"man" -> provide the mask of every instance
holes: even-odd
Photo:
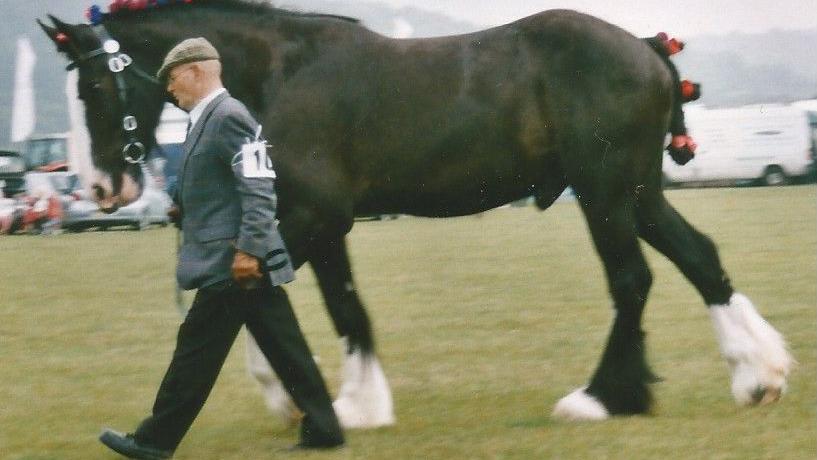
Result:
[[[124,435],[106,428],[99,440],[112,449],[131,458],[144,459],[170,458],[202,407],[241,326],[245,324],[304,415],[302,422],[300,448],[328,448],[342,445],[344,440],[323,380],[300,330],[285,292],[280,285],[294,279],[293,269],[275,223],[276,196],[273,187],[274,173],[266,157],[266,149],[259,139],[260,128],[243,105],[227,93],[220,82],[221,66],[217,50],[204,37],[184,40],[170,51],[157,75],[167,86],[179,106],[190,113],[191,127],[186,140],[175,200],[180,212],[184,243],[180,251],[177,273],[179,284],[186,289],[198,288],[194,302],[179,330],[175,352],[158,392],[151,415],[141,423],[135,433]]]

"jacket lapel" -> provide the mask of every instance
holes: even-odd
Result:
[[[195,125],[191,127],[191,131],[188,134],[182,146],[183,154],[182,166],[179,170],[177,177],[177,187],[179,191],[179,198],[181,201],[184,174],[190,154],[194,149],[198,142],[203,132],[205,126],[215,108],[224,100],[230,96],[228,92],[224,91],[207,105]]]

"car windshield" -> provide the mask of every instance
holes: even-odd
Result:
[[[49,138],[47,139],[38,139],[29,141],[25,152],[26,161],[29,169],[32,169],[52,163],[57,162],[62,162],[67,160],[67,140],[60,138]]]

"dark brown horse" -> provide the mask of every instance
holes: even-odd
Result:
[[[376,361],[368,319],[355,290],[344,238],[356,215],[396,213],[441,217],[478,213],[532,194],[543,210],[568,186],[573,187],[605,269],[616,315],[605,351],[589,384],[560,400],[554,413],[567,418],[600,419],[612,414],[647,413],[651,399],[648,385],[654,378],[647,365],[641,320],[652,277],[639,246],[639,237],[670,258],[697,289],[710,309],[723,350],[733,369],[733,393],[741,404],[773,401],[783,392],[791,360],[781,336],[756,313],[749,299],[733,291],[712,242],[689,225],[665,200],[661,186],[662,150],[677,102],[677,80],[666,60],[643,41],[604,21],[572,11],[547,11],[510,24],[462,36],[404,40],[389,39],[364,28],[356,20],[334,16],[296,13],[242,1],[200,0],[196,2],[102,15],[96,26],[66,24],[56,19],[44,29],[79,72],[79,89],[86,106],[95,164],[101,175],[96,187],[98,201],[111,208],[135,198],[141,180],[138,163],[144,147],[149,148],[166,93],[151,77],[168,49],[187,37],[204,36],[221,51],[226,88],[252,110],[263,125],[278,176],[280,229],[295,262],[312,266],[338,333],[348,339],[349,358],[336,408],[345,426],[374,426],[392,422],[389,388]],[[130,114],[139,122],[136,129],[124,130],[121,121]]]

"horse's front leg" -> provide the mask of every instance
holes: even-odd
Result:
[[[346,428],[372,428],[395,423],[390,388],[374,352],[374,345],[368,316],[356,292],[343,236],[351,227],[352,214],[341,211],[346,207],[334,200],[328,198],[320,203],[290,203],[286,214],[282,216],[279,228],[296,269],[308,260],[312,266],[337,333],[346,341],[343,383],[334,406],[340,422]],[[253,341],[248,336],[247,349],[248,370],[261,384],[266,402],[271,411],[288,424],[298,418],[297,410]]]
[[[333,406],[343,428],[373,428],[394,424],[395,420],[391,391],[374,350],[374,342],[369,319],[364,307],[356,291],[344,238],[340,238],[315,245],[310,262],[318,282],[329,312],[339,336],[345,340],[344,361],[341,388]]]

